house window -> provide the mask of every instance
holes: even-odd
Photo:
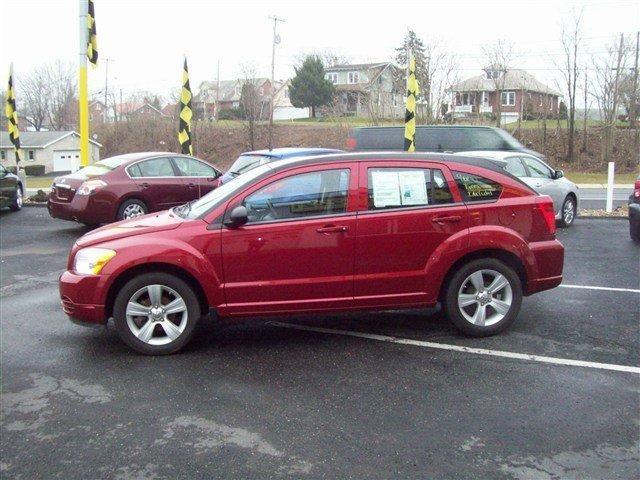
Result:
[[[515,104],[515,92],[510,91],[512,92],[502,92],[501,95],[501,102],[502,106],[514,106]]]
[[[498,79],[500,75],[500,71],[498,70],[487,70],[486,73],[486,78],[491,80],[492,79]]]
[[[354,84],[359,83],[359,72],[349,72],[348,75],[348,83],[350,84]]]
[[[458,105],[465,106],[471,105],[475,104],[475,94],[469,93],[463,93],[458,97],[459,101]]]
[[[483,92],[482,95],[482,100],[483,106],[489,106],[489,92]]]
[[[6,151],[4,150],[0,150],[0,158],[2,161],[6,160]]]
[[[31,161],[33,161],[35,158],[34,150],[28,150],[28,159]]]
[[[338,74],[333,72],[331,73],[326,74],[326,79],[330,81],[333,84],[337,84],[338,82]]]

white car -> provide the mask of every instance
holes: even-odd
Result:
[[[466,152],[456,152],[455,155],[474,157],[481,157],[490,159],[501,165],[506,171],[517,177],[539,193],[548,195],[553,199],[556,215],[556,219],[561,227],[567,227],[571,225],[577,216],[579,201],[579,191],[577,185],[565,178],[562,170],[555,170],[538,158],[529,154],[513,151],[468,151]]]

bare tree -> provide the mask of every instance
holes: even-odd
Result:
[[[262,111],[264,106],[261,97],[258,92],[258,82],[255,68],[251,66],[242,66],[242,79],[240,104],[245,122],[245,126],[251,150],[255,150],[256,138],[256,123],[261,117]]]
[[[77,105],[75,68],[70,63],[66,63],[62,61],[57,61],[45,67],[45,77],[48,84],[47,93],[49,97],[48,119],[52,129],[57,130],[62,130],[70,127],[76,124]]]
[[[620,97],[620,74],[627,66],[630,50],[630,46],[624,43],[623,37],[621,36],[619,45],[611,44],[608,48],[604,56],[592,60],[595,66],[594,79],[591,86],[592,94],[597,102],[601,118],[604,124],[605,136],[602,153],[605,160],[611,155],[613,148],[615,126]]]
[[[497,127],[501,127],[502,105],[501,97],[505,87],[506,74],[513,57],[513,49],[511,44],[504,40],[499,40],[494,44],[483,48],[485,58],[488,63],[487,69],[493,83],[495,92],[497,97],[496,102],[496,110],[495,114]]]
[[[574,15],[570,23],[566,23],[562,25],[561,41],[563,50],[562,60],[556,64],[563,78],[567,96],[568,131],[566,157],[566,162],[572,162],[574,158],[575,121],[576,99],[576,91],[580,73],[578,65],[580,53],[583,41],[581,30],[582,12]]]
[[[36,68],[21,78],[19,84],[22,107],[21,110],[22,116],[36,131],[40,131],[44,126],[49,117],[49,97],[48,92],[49,86],[45,66]]]

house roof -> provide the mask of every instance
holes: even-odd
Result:
[[[32,148],[45,148],[71,135],[80,136],[76,131],[26,131],[20,133],[21,149]],[[8,132],[2,131],[0,134],[0,146],[4,147],[4,148],[12,146],[9,137]],[[101,148],[101,144],[91,139],[88,141]]]
[[[525,70],[519,69],[508,69],[504,75],[504,83],[503,90],[524,90],[552,95],[560,96],[560,93],[539,81]],[[496,91],[496,85],[494,80],[486,78],[486,74],[482,74],[468,79],[451,86],[449,90],[455,92],[480,91]]]
[[[347,64],[342,64],[336,65],[329,67],[325,67],[325,72],[349,71],[360,70],[365,70],[373,68],[382,67],[386,67],[390,62],[377,62],[375,63]]]

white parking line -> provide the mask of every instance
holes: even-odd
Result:
[[[611,364],[559,358],[496,350],[467,347],[458,345],[447,344],[394,337],[368,333],[326,328],[300,325],[288,323],[271,321],[270,324],[278,327],[312,332],[346,336],[399,344],[409,345],[444,350],[516,359],[560,365],[575,366],[589,368],[640,374],[640,367]]]
[[[562,284],[558,286],[560,287],[578,289],[588,289],[595,290],[612,291],[623,292],[640,293],[640,289],[619,288],[611,287],[592,286],[574,285],[566,284]]]

